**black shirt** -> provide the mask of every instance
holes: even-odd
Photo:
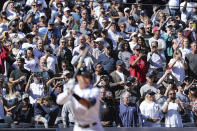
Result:
[[[113,122],[115,117],[114,118],[115,114],[115,110],[112,102],[106,100],[103,102],[104,101],[100,101],[100,120],[103,121],[111,121],[111,126]]]
[[[26,76],[26,79],[27,81],[30,75],[30,72],[29,71],[25,69],[21,70],[22,69],[15,69],[17,70],[13,70],[10,75],[10,78],[14,78],[14,80],[17,80],[18,79],[22,76]]]
[[[32,119],[33,115],[33,109],[31,104],[24,105],[24,104],[22,101],[18,106],[16,110],[16,113],[14,115],[14,120],[18,121],[19,122],[30,123]]]

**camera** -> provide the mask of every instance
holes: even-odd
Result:
[[[139,53],[144,54],[148,53],[144,50],[140,49],[139,52]]]
[[[35,74],[34,72],[34,77],[41,78],[42,77],[42,73],[40,72],[36,72]]]

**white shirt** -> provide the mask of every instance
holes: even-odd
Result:
[[[167,61],[166,60],[165,56],[163,51],[159,51],[160,57],[157,53],[153,53],[152,56],[150,56],[151,52],[148,53],[147,60],[148,61],[150,62],[150,68],[153,69],[163,68],[163,62]]]
[[[84,67],[85,66],[88,71],[92,71],[93,70],[92,67],[94,63],[94,62],[92,58],[93,57],[88,56],[87,55],[84,59],[82,67]],[[71,63],[75,68],[80,60],[81,62],[82,57],[81,57],[78,55],[74,55],[71,61]]]
[[[36,48],[36,45],[28,43],[23,43],[22,45],[22,49],[26,49],[30,47],[35,48]]]
[[[166,50],[166,43],[163,39],[159,38],[160,39],[156,39],[153,37],[149,39],[149,44],[150,48],[153,41],[157,41],[158,43],[158,47],[161,47],[163,51]]]
[[[143,101],[140,106],[141,114],[144,115],[145,118],[162,118],[163,115],[162,114],[160,105],[154,102],[151,102]],[[161,127],[160,122],[161,121],[158,121],[155,123],[147,121],[144,121],[144,126],[147,127]]]
[[[181,0],[169,0],[169,4],[168,2],[169,6],[169,8],[172,9],[179,9],[180,1]]]
[[[117,43],[119,36],[120,38],[120,33],[116,31],[117,32],[113,32],[110,30],[109,29],[108,34],[109,38],[111,39],[113,43],[113,47],[116,48],[117,47]]]
[[[8,35],[12,38],[18,37],[20,39],[24,39],[25,38],[25,34],[19,31],[16,32],[18,33],[12,33]]]
[[[72,54],[75,55],[76,53],[80,53],[79,52],[81,45],[77,45],[79,46],[74,47]],[[88,44],[86,42],[86,47],[88,47],[90,52],[92,52],[92,47]]]
[[[172,68],[172,74],[176,77],[178,81],[183,82],[183,81],[185,77],[185,72],[183,64],[179,61],[177,61]],[[170,60],[169,64],[171,64],[176,60],[174,58]]]
[[[180,50],[182,54],[182,57],[185,61],[185,56],[193,51],[190,49],[185,48],[183,49],[184,48],[179,48],[179,50]]]
[[[56,74],[56,64],[58,64],[57,59],[55,56],[49,56],[47,59],[47,68],[53,71],[54,74]],[[43,57],[45,57],[44,55]]]
[[[170,102],[168,106],[168,109],[166,114],[165,115],[165,126],[168,127],[183,127],[182,122],[181,116],[178,111],[178,105],[179,104]],[[167,103],[165,102],[164,106],[161,108],[165,108],[164,107]]]
[[[6,13],[7,11],[7,19],[12,20],[17,16],[15,15],[17,15],[15,11],[10,11],[12,10],[7,9]]]
[[[142,97],[143,97],[146,92],[150,89],[156,93],[157,93],[157,90],[154,86],[154,85],[150,86],[147,84],[146,84],[140,88],[140,93]],[[156,86],[157,85],[155,85],[155,86]]]
[[[43,55],[44,57],[44,52],[40,51],[36,48],[35,48],[33,52],[35,57],[37,57],[39,60]]]
[[[123,72],[116,71],[116,72],[120,77],[122,81],[125,81],[125,78]]]
[[[137,45],[137,43],[132,41],[130,42],[129,43],[130,48],[133,52],[133,48]]]
[[[31,104],[34,104],[36,100],[36,98],[40,97],[44,97],[44,91],[43,84],[39,83],[38,84],[32,83],[31,85],[30,83],[29,92],[29,99]]]
[[[38,58],[34,57],[35,58],[31,60],[27,60],[25,57],[25,61],[24,68],[29,71],[34,72],[36,68],[36,64],[37,65],[39,61]]]
[[[0,32],[1,36],[4,31],[8,31],[8,23],[0,23]]]
[[[37,0],[38,2],[42,3],[42,9],[45,8],[47,8],[47,5],[45,0]],[[26,5],[31,6],[32,2],[36,0],[28,0],[26,1]]]
[[[91,85],[89,88],[85,89],[81,89],[78,84],[74,86],[73,92],[74,93],[80,97],[87,99],[91,98],[95,98],[96,100],[96,104],[95,104],[91,107],[88,109],[79,103],[72,95],[72,93],[69,93],[66,86],[64,86],[64,92],[58,95],[57,98],[57,103],[63,105],[61,104],[65,104],[67,101],[71,101],[72,105],[71,103],[73,109],[75,122],[74,131],[103,131],[103,129],[100,123],[99,114],[99,108],[100,100],[99,102],[100,96],[100,92],[98,88],[94,87]],[[94,126],[89,128],[81,128],[77,125],[85,125],[90,124],[95,122],[97,122],[97,125]]]

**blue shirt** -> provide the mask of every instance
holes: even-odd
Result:
[[[142,122],[141,113],[139,107],[135,104],[131,104],[127,106],[123,103],[121,104],[120,104],[119,108],[120,112],[119,110],[119,116],[121,120],[123,127],[136,127],[137,125],[138,122],[140,126],[142,126]]]
[[[126,23],[126,27],[125,31],[128,32],[137,32],[138,31],[138,27],[135,25],[131,25],[128,23]]]
[[[34,16],[33,24],[34,23],[39,23],[40,19],[39,21],[40,17],[40,13],[41,12],[37,11]],[[29,10],[27,13],[27,15],[31,13],[35,13],[34,12],[33,10]]]
[[[115,67],[116,63],[114,62],[116,62],[114,58],[110,56],[109,57],[105,55],[107,54],[104,53],[102,54],[98,57],[98,61],[97,62],[102,64],[103,69],[108,73],[110,73],[115,70]]]

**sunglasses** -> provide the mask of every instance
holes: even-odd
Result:
[[[171,93],[168,95],[176,95],[176,93]]]

